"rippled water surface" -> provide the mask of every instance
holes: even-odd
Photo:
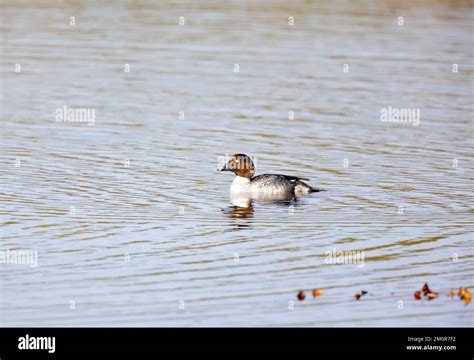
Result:
[[[473,326],[472,306],[447,296],[451,288],[474,286],[472,185],[473,179],[472,75],[473,23],[471,6],[461,3],[419,2],[403,8],[396,2],[315,2],[309,1],[223,2],[217,1],[103,2],[1,2],[2,64],[1,249],[38,251],[38,265],[0,264],[0,322],[6,326]],[[309,183],[327,190],[290,203],[232,204],[228,193],[233,174],[216,172],[218,155],[239,152],[257,156],[257,173],[274,172],[311,178]],[[56,110],[65,107],[95,109],[95,125],[55,121]],[[381,122],[381,110],[390,107],[420,109],[420,124]],[[327,263],[326,251],[362,251],[365,266]],[[441,295],[433,301],[416,301],[412,294],[426,282]],[[324,296],[313,300],[310,289],[323,288]],[[295,299],[299,289],[308,292],[305,301]],[[370,292],[358,302],[353,298],[359,290]],[[291,15],[295,26],[287,25]]]

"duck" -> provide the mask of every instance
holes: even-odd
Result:
[[[268,197],[274,196],[295,197],[303,196],[312,193],[323,191],[323,189],[312,187],[302,180],[308,181],[308,179],[294,176],[279,174],[266,174],[255,176],[255,165],[251,158],[245,154],[240,153],[238,154],[228,155],[218,164],[217,171],[228,171],[233,172],[236,176],[230,187],[231,194],[245,194]]]

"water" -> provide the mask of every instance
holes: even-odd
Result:
[[[472,8],[461,3],[421,2],[406,7],[394,2],[331,3],[270,1],[262,2],[105,2],[86,1],[75,4],[47,1],[33,5],[15,1],[2,4],[2,162],[2,234],[1,249],[38,251],[38,265],[1,264],[0,320],[2,326],[473,326],[472,306],[447,296],[451,288],[473,287],[472,130]],[[228,191],[233,174],[216,172],[218,156],[238,152],[257,156],[257,173],[285,173],[310,178],[309,184],[328,190],[290,203],[253,202],[245,207],[232,206]],[[55,121],[55,112],[62,107],[95,109],[95,125]],[[381,110],[389,107],[421,109],[420,124],[381,122]],[[364,266],[327,264],[326,251],[363,251]],[[433,301],[415,301],[412,294],[426,282],[441,295]],[[322,288],[325,295],[314,300],[308,290]],[[300,303],[296,298],[298,290],[307,290],[307,298]],[[356,291],[370,292],[359,301],[353,300]],[[288,26],[288,16],[295,18],[295,26]],[[180,15],[186,17],[184,26],[178,25]],[[75,16],[76,26],[69,25],[70,16]],[[21,73],[15,73],[15,64],[21,64]]]

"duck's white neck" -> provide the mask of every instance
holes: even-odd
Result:
[[[235,193],[236,192],[249,192],[250,190],[250,179],[245,177],[237,176],[236,176],[230,187],[230,191]]]

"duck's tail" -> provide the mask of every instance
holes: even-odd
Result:
[[[294,190],[296,194],[305,194],[323,191],[327,191],[326,190],[312,187],[304,182],[300,180],[299,180],[295,182],[295,186]]]

